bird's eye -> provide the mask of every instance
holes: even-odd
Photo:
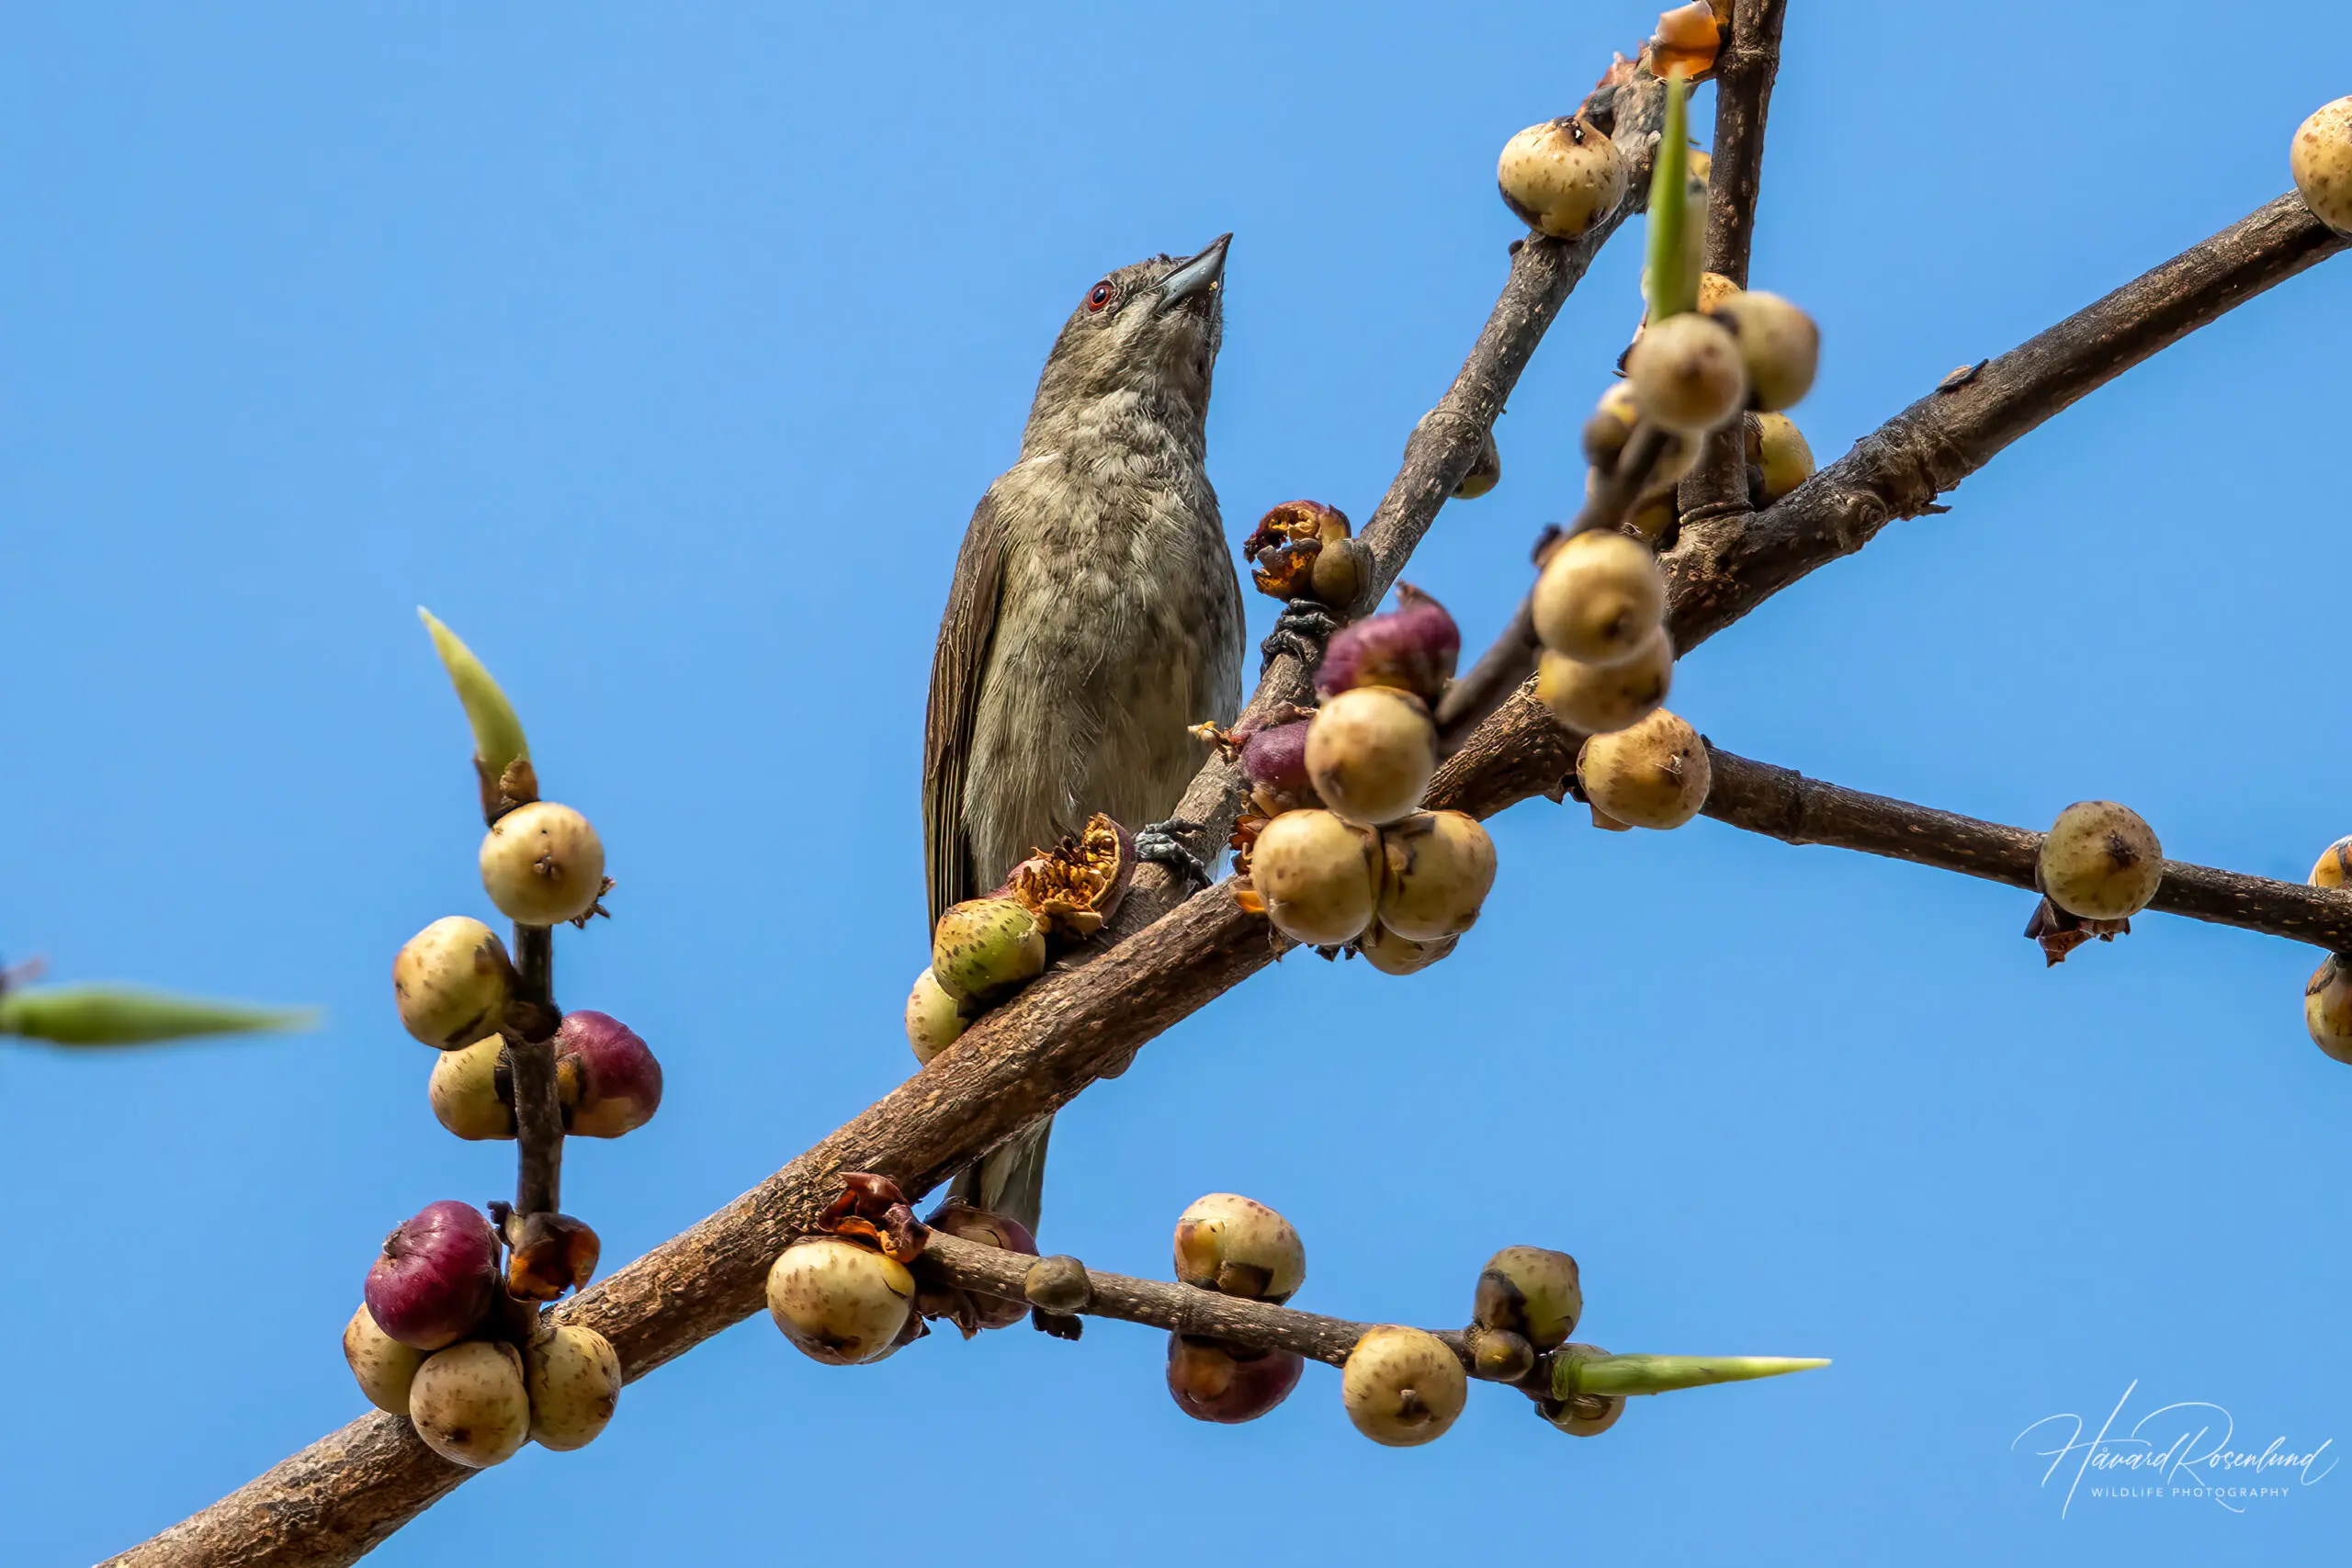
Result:
[[[1096,283],[1086,298],[1085,304],[1090,312],[1096,312],[1104,309],[1114,298],[1114,291],[1108,280]]]

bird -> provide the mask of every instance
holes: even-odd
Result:
[[[1204,884],[1207,874],[1179,837],[1194,825],[1168,820],[1203,759],[1192,726],[1232,723],[1240,706],[1245,621],[1239,582],[1205,465],[1205,420],[1221,337],[1228,232],[1192,257],[1155,256],[1115,270],[1089,286],[1060,329],[1039,378],[1015,464],[992,482],[976,507],[961,544],[936,646],[924,728],[923,807],[930,918],[1000,886],[1013,865],[1104,813],[1134,832],[1139,856],[1170,863]],[[950,1196],[1037,1229],[1050,1117],[976,1161],[956,1179]]]

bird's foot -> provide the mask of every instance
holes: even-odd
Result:
[[[1203,832],[1203,825],[1182,818],[1144,825],[1133,837],[1138,860],[1158,863],[1170,869],[1192,890],[1206,888],[1213,880],[1203,861],[1182,841],[1181,836]]]
[[[1295,598],[1286,602],[1267,638],[1261,645],[1261,671],[1282,653],[1291,653],[1311,671],[1321,662],[1326,643],[1342,623],[1328,607],[1310,598]]]

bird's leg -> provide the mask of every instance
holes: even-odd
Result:
[[[1282,653],[1291,653],[1311,671],[1320,663],[1326,642],[1342,623],[1328,607],[1310,598],[1288,599],[1274,623],[1273,628],[1261,644],[1261,677],[1266,665]]]
[[[1138,860],[1158,863],[1171,869],[1191,889],[1206,888],[1213,880],[1204,862],[1182,842],[1181,837],[1204,831],[1204,824],[1179,818],[1144,825],[1134,836],[1135,850]]]

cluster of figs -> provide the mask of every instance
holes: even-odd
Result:
[[[1316,671],[1317,706],[1279,708],[1264,722],[1226,730],[1204,725],[1199,732],[1238,761],[1250,784],[1250,808],[1235,832],[1236,867],[1249,878],[1242,896],[1288,938],[1328,952],[1354,951],[1385,974],[1411,974],[1446,957],[1476,919],[1498,871],[1493,841],[1476,818],[1463,811],[1424,809],[1424,798],[1441,757],[1433,708],[1453,674],[1462,641],[1455,621],[1435,599],[1408,584],[1399,586],[1397,608],[1343,626],[1331,638]],[[1343,607],[1355,596],[1366,570],[1344,513],[1316,501],[1295,501],[1271,509],[1244,545],[1258,587],[1274,597]]]
[[[982,1294],[948,1283],[924,1260],[925,1228],[1035,1258],[1035,1240],[1019,1224],[949,1200],[919,1224],[886,1179],[852,1173],[842,1196],[774,1262],[765,1287],[771,1315],[790,1344],[823,1365],[878,1362],[926,1333],[928,1320],[952,1320],[966,1336],[1081,1307],[1089,1292],[1081,1266],[1068,1258],[1044,1258],[1028,1269],[1021,1297]],[[1479,1274],[1470,1327],[1456,1340],[1400,1325],[1372,1326],[1350,1348],[1341,1375],[1342,1402],[1352,1424],[1370,1439],[1390,1446],[1418,1446],[1444,1434],[1464,1409],[1470,1374],[1528,1387],[1542,1414],[1564,1431],[1587,1436],[1607,1429],[1622,1411],[1624,1397],[1578,1394],[1561,1401],[1530,1375],[1543,1358],[1592,1359],[1608,1352],[1568,1342],[1583,1309],[1577,1265],[1566,1253],[1514,1246],[1496,1253]],[[1246,1196],[1219,1192],[1201,1197],[1180,1214],[1173,1235],[1174,1277],[1184,1287],[1277,1305],[1288,1303],[1306,1280],[1304,1246],[1295,1227],[1278,1211]],[[1208,1335],[1170,1331],[1164,1382],[1178,1409],[1194,1419],[1226,1425],[1255,1420],[1282,1404],[1300,1382],[1305,1359],[1290,1350],[1260,1348]]]
[[[592,1327],[545,1322],[539,1309],[592,1279],[602,1249],[594,1230],[573,1216],[445,1200],[430,1204],[388,1235],[343,1337],[345,1357],[363,1393],[378,1408],[408,1417],[419,1438],[444,1459],[476,1469],[503,1462],[530,1439],[558,1450],[580,1448],[599,1434],[614,1411],[623,1375],[614,1347]],[[551,1043],[557,1100],[566,1134],[615,1139],[647,1123],[662,1103],[662,1068],[642,1038],[610,1014],[582,1009],[561,1016],[531,995],[501,936],[472,916],[444,916],[403,943],[393,962],[394,1005],[408,1034],[438,1052],[427,1089],[435,1117],[453,1134],[468,1140],[515,1140],[518,1127],[510,1032]],[[601,838],[576,808],[537,798],[537,781],[505,697],[456,636],[427,615],[426,623],[474,723],[488,828],[478,856],[484,893],[520,931],[591,919],[609,887]],[[501,766],[483,761],[496,745]]]

